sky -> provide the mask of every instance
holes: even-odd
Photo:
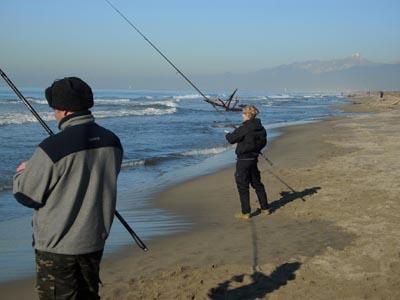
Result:
[[[178,0],[111,0],[149,39],[187,75],[209,75],[225,73],[244,73],[295,62],[318,59],[325,60],[346,57],[358,52],[371,61],[385,63],[400,62],[400,1],[380,0],[373,1],[363,0],[213,0],[198,1]],[[86,78],[99,88],[126,87],[137,78],[146,78],[157,81],[165,77],[177,76],[172,68],[103,0],[0,0],[0,67],[21,86],[42,87],[56,78],[75,75]]]

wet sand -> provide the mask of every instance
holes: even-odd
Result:
[[[400,255],[399,222],[400,203],[399,199],[400,147],[398,105],[393,103],[400,97],[393,93],[393,98],[377,103],[378,99],[361,95],[352,98],[355,104],[348,105],[343,109],[362,112],[375,112],[371,114],[353,115],[310,124],[288,127],[283,130],[284,134],[268,146],[267,155],[274,164],[273,168],[260,158],[259,165],[268,193],[272,214],[267,216],[256,214],[258,205],[254,193],[251,194],[254,214],[250,221],[238,221],[232,217],[239,209],[239,201],[233,178],[233,168],[195,179],[167,190],[155,199],[156,206],[176,211],[194,222],[193,230],[185,233],[155,239],[147,243],[150,253],[145,253],[133,245],[103,262],[101,275],[104,285],[100,292],[104,299],[327,299],[400,298]],[[1,299],[34,299],[32,279],[0,286]],[[270,171],[278,175],[298,192],[294,193],[271,175]]]

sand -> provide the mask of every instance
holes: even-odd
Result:
[[[240,206],[233,178],[233,168],[195,179],[169,189],[156,197],[154,205],[177,212],[195,224],[189,232],[154,239],[148,242],[150,253],[144,253],[134,245],[113,256],[102,264],[101,276],[104,284],[100,291],[103,299],[347,299],[400,299],[400,264],[399,199],[400,147],[398,107],[399,94],[385,94],[385,101],[373,96],[357,95],[352,98],[354,103],[342,109],[353,112],[367,112],[310,124],[288,127],[283,130],[283,135],[269,145],[267,153],[274,167],[261,160],[259,164],[272,208],[269,216],[259,215],[256,210],[258,206],[254,192],[252,198],[253,217],[248,221],[237,221],[233,216]],[[32,279],[0,285],[1,299],[34,299]],[[294,193],[271,175],[271,170],[298,192]]]

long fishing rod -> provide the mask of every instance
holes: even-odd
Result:
[[[50,136],[54,135],[53,131],[52,131],[28,101],[4,72],[0,69],[0,74],[2,77],[11,88],[16,94],[23,103],[24,103],[34,116],[44,128]],[[149,250],[139,237],[128,224],[119,213],[116,209],[115,214],[115,215],[130,234],[140,248],[146,252]]]
[[[213,105],[214,108],[216,108],[215,105],[212,100],[211,100],[193,83],[180,69],[167,57],[146,37],[126,16],[114,5],[108,0],[104,0],[110,5],[110,7],[118,13],[133,29],[143,37],[145,41],[149,43],[171,66],[193,87],[204,99],[207,102]]]
[[[297,194],[300,192],[298,192],[295,190],[289,185],[281,178],[273,172],[271,170],[267,169],[266,169],[268,173],[270,173],[272,175],[279,181],[292,191],[293,193]],[[260,154],[271,167],[273,167],[273,164],[264,154],[260,152]],[[302,197],[300,193],[300,198],[305,202],[306,201],[303,196]]]

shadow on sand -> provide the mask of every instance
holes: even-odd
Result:
[[[288,192],[284,191],[280,193],[281,197],[280,199],[274,201],[269,204],[269,213],[272,214],[277,210],[289,203],[297,199],[301,199],[305,201],[304,197],[306,196],[310,196],[318,192],[321,188],[322,187],[311,187],[313,188],[308,188],[300,192],[294,191],[296,192]],[[250,217],[254,217],[260,215],[261,211],[259,208],[250,214]]]
[[[252,221],[250,221],[250,233],[252,241],[252,265],[253,273],[250,275],[244,274],[233,276],[232,278],[221,283],[216,287],[209,290],[208,295],[211,300],[233,300],[238,299],[238,300],[262,298],[267,294],[272,292],[287,284],[288,281],[296,279],[295,272],[300,268],[301,264],[300,262],[285,263],[277,267],[269,276],[259,271],[258,238],[256,224]],[[235,288],[230,288],[231,285],[244,282],[245,280],[251,282]]]
[[[301,199],[305,201],[304,197],[306,196],[310,196],[317,193],[321,188],[322,187],[311,187],[313,188],[308,188],[300,192],[288,192],[284,191],[280,193],[281,197],[281,198],[270,203],[270,209],[269,207],[270,214],[274,213],[277,210],[289,203],[297,199]]]
[[[287,284],[287,281],[294,280],[296,276],[295,273],[300,267],[302,263],[296,262],[282,264],[278,267],[268,276],[258,271],[256,271],[250,275],[251,283],[237,288],[229,289],[230,285],[235,282],[243,282],[246,275],[244,274],[234,276],[229,280],[220,283],[217,287],[210,289],[208,296],[214,300],[223,300],[230,299],[228,300],[241,299],[251,299],[262,298],[267,294],[272,292]]]

